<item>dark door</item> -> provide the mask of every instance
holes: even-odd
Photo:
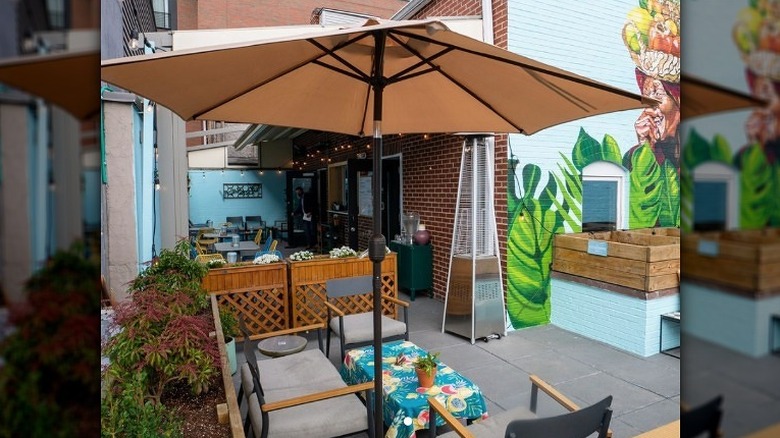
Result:
[[[400,157],[383,159],[382,172],[382,232],[387,242],[391,242],[396,234],[400,234],[400,208],[402,188],[401,190]]]
[[[370,197],[371,191],[371,178],[373,165],[373,161],[369,159],[350,159],[347,163],[348,222],[348,236],[349,246],[356,251],[359,250],[359,218],[361,211],[365,214],[371,211],[372,201]]]
[[[317,192],[317,178],[315,172],[287,171],[286,177],[287,183],[287,229],[288,247],[294,247],[306,245],[306,238],[304,229],[302,216],[293,214],[299,206],[300,200],[296,195],[295,188],[302,187],[305,192],[311,192],[314,196],[311,198],[318,199]],[[314,221],[320,220],[315,216]]]

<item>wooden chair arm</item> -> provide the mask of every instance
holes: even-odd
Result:
[[[573,402],[549,384],[537,376],[532,374],[533,375],[528,375],[532,385],[532,390],[531,411],[535,413],[536,411],[536,395],[539,389],[540,389],[570,412],[575,411],[580,409],[578,405]],[[607,433],[607,438],[612,438],[612,431],[610,428]]]
[[[345,316],[345,313],[340,309],[331,303],[327,300],[323,300],[323,304],[327,307],[337,315],[341,317]]]
[[[334,389],[296,397],[289,399],[263,404],[261,410],[265,412],[269,412],[282,409],[314,402],[324,400],[354,393],[373,390],[374,386],[373,380],[365,383],[353,385],[341,388]]]
[[[474,435],[456,418],[434,397],[429,397],[428,400],[430,408],[435,411],[436,415],[441,416],[450,427],[462,438],[474,438]]]
[[[532,391],[536,391],[537,388],[540,389],[569,411],[575,411],[579,409],[579,406],[570,400],[549,384],[537,376],[533,374],[529,376],[532,386]]]
[[[325,328],[325,323],[321,322],[295,328],[274,331],[255,335],[250,335],[249,340],[257,340],[264,339],[277,336],[286,335],[307,331],[316,330],[320,330]]]
[[[399,305],[403,307],[407,307],[407,309],[410,305],[411,304],[407,302],[393,297],[383,295],[382,298],[383,299],[395,304]]]

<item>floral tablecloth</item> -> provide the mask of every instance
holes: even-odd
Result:
[[[439,362],[434,385],[430,388],[419,388],[413,363],[418,356],[425,355],[426,351],[409,341],[395,341],[383,345],[383,411],[384,421],[388,428],[385,438],[408,437],[416,437],[416,430],[428,428],[429,412],[428,397],[435,396],[455,417],[476,420],[488,417],[486,404],[479,388],[472,382],[443,363]],[[340,370],[341,375],[347,384],[354,384],[372,381],[374,374],[374,352],[373,345],[348,351]],[[437,425],[444,425],[444,420],[437,415]],[[405,360],[397,360],[402,354]]]

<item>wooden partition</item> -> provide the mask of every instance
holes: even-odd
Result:
[[[554,245],[553,270],[581,277],[588,278],[631,288],[639,291],[650,292],[679,287],[678,272],[680,268],[680,236],[674,236],[675,232],[667,231],[660,235],[648,230],[634,231],[613,231],[561,234],[555,236]]]
[[[322,257],[306,261],[289,262],[292,319],[291,323],[293,328],[318,322],[324,322],[327,315],[326,309],[322,304],[326,296],[326,281],[330,279],[355,276],[372,275],[373,271],[373,263],[367,258],[350,257],[333,259],[326,257]],[[382,272],[383,294],[397,299],[396,262],[396,253],[389,253],[382,264]],[[347,313],[359,313],[369,311],[372,307],[372,294],[361,295],[342,298],[339,304]],[[383,313],[396,317],[396,306],[384,302],[383,307]]]
[[[222,381],[225,393],[226,403],[215,407],[217,415],[222,425],[223,410],[227,409],[227,420],[230,424],[231,438],[243,438],[245,437],[240,410],[230,369],[223,331],[220,320],[218,306],[216,296],[212,295],[210,298],[210,302],[215,329],[216,341],[218,344],[220,360]]]
[[[203,281],[204,288],[217,298],[219,304],[228,304],[233,310],[236,315],[242,314],[251,333],[257,334],[290,328],[290,307],[289,303],[287,263],[281,262],[262,265],[255,265],[227,266],[222,268],[210,269]]]
[[[713,283],[737,289],[753,296],[772,295],[780,293],[780,228],[769,228],[760,230],[747,230],[716,232],[688,233],[682,238],[682,253],[685,258],[683,266],[683,275],[687,278]]]

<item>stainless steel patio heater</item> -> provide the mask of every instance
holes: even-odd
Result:
[[[506,335],[506,316],[494,204],[494,137],[470,136],[464,142],[462,156],[454,227],[442,330],[468,338],[473,345],[476,339],[488,340]]]

